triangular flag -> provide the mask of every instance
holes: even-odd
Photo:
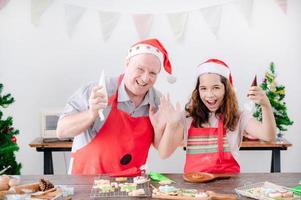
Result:
[[[43,14],[47,9],[53,1],[54,0],[31,0],[31,20],[33,25],[37,26],[39,25],[40,19]]]
[[[287,0],[275,0],[275,1],[277,4],[282,10],[286,15],[287,13]]]
[[[181,39],[183,37],[185,30],[188,17],[188,12],[180,12],[182,13],[178,13],[168,14],[168,17],[171,28],[176,38],[177,39]]]
[[[72,36],[74,31],[76,27],[76,26],[80,20],[86,9],[82,7],[73,5],[66,4],[68,5],[65,5],[65,19],[67,32],[69,36]]]
[[[222,12],[222,6],[211,6],[213,7],[204,8],[200,10],[200,11],[203,16],[203,17],[207,24],[213,34],[217,37],[218,32],[220,27]]]
[[[254,0],[239,0],[238,2],[237,0],[238,8],[247,21],[248,25],[252,24],[251,23],[252,14],[253,8]]]
[[[0,0],[0,10],[6,6],[9,1],[10,0]]]
[[[120,14],[119,13],[111,12],[98,11],[98,13],[100,21],[101,28],[102,34],[104,41],[108,40],[110,37],[113,31],[119,20],[120,16]]]
[[[149,14],[136,14],[132,16],[134,22],[136,27],[136,29],[140,39],[145,39],[148,35],[150,31],[152,25],[153,19],[153,15]]]

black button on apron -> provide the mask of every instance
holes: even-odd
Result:
[[[131,154],[127,154],[125,155],[121,158],[120,163],[122,165],[127,165],[129,163],[131,163],[129,162],[133,159],[132,158]]]

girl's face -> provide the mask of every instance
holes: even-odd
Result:
[[[200,76],[199,77],[199,88],[198,88],[201,100],[209,110],[211,112],[215,113],[220,107],[222,105],[225,94],[225,87],[223,83],[222,84],[220,75],[212,73],[208,73],[210,74],[204,74]]]

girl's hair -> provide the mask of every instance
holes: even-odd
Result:
[[[224,85],[225,89],[225,93],[224,98],[221,104],[221,105],[216,112],[216,115],[222,114],[223,118],[224,128],[231,130],[229,131],[233,131],[236,129],[237,125],[240,115],[238,107],[238,103],[236,95],[232,86],[230,82],[224,77],[219,75],[220,77],[221,83]],[[208,123],[209,115],[210,112],[206,106],[201,99],[199,93],[199,77],[197,80],[196,86],[192,93],[191,97],[189,101],[185,106],[185,109],[187,113],[188,113],[186,117],[192,117],[193,121],[193,125],[196,127],[202,127],[202,124],[207,123]]]

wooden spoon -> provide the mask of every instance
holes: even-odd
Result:
[[[218,193],[211,191],[206,191],[205,193],[209,196],[205,197],[201,197],[197,198],[198,197],[182,196],[175,196],[164,194],[152,194],[152,198],[158,199],[173,200],[235,200],[237,199],[237,195],[235,194],[226,194]]]
[[[189,172],[191,173],[187,173],[183,174],[183,179],[188,182],[195,183],[202,183],[211,181],[217,179],[221,179],[228,178],[232,177],[232,174],[214,174],[203,172]]]

